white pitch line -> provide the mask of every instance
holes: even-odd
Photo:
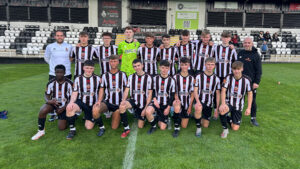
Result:
[[[128,139],[128,144],[126,150],[125,156],[123,162],[123,169],[131,169],[133,165],[133,163],[135,152],[135,148],[137,136],[138,131],[137,126],[137,122],[136,119],[132,125],[131,131]]]

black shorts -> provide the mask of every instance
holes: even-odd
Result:
[[[187,112],[187,110],[183,109],[181,109],[180,116],[182,118],[190,118],[190,116]]]
[[[164,114],[164,110],[169,106],[167,105],[160,105],[160,108],[157,108],[152,101],[148,106],[152,106],[155,110],[157,114],[156,113],[158,120],[159,121],[160,121],[166,124],[167,124],[168,120],[168,114],[166,117]]]
[[[84,111],[85,119],[90,121],[94,122],[93,116],[92,113],[92,106],[86,105],[88,104],[83,103],[81,99],[77,99],[75,103],[76,104]]]
[[[229,110],[229,111],[231,114],[232,123],[236,125],[240,125],[241,123],[242,115],[242,111],[236,110],[236,108],[228,104]]]
[[[212,113],[212,107],[210,107],[205,104],[204,105],[201,101],[202,107],[202,118],[206,120],[210,121]]]
[[[117,105],[112,104],[106,101],[102,101],[102,103],[106,104],[108,111],[113,112],[114,112],[119,109],[119,106]]]
[[[141,114],[143,110],[144,109],[139,108],[139,105],[136,105],[134,100],[132,99],[127,99],[127,100],[131,105],[134,110],[134,112],[136,116],[139,120],[145,121],[146,120],[145,116],[143,117],[142,118]]]
[[[59,120],[66,120],[67,119],[66,114],[66,110],[63,111],[63,112],[57,115]],[[54,110],[56,110],[58,109],[53,106],[54,105],[47,104],[51,106],[52,106]]]

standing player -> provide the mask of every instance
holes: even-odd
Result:
[[[41,136],[45,135],[45,123],[47,114],[54,111],[55,109],[58,116],[58,126],[59,130],[63,130],[65,129],[67,125],[66,120],[66,106],[70,99],[70,97],[72,93],[72,82],[68,79],[64,77],[65,73],[65,69],[64,65],[56,65],[55,70],[55,78],[49,81],[46,88],[45,94],[45,98],[46,104],[43,105],[40,110],[38,118],[38,132],[30,139],[34,140],[38,140]]]
[[[174,123],[175,129],[173,135],[173,137],[177,137],[179,135],[180,127],[180,123],[183,128],[186,128],[188,124],[189,118],[191,113],[194,100],[194,96],[193,92],[194,88],[194,77],[188,73],[188,69],[190,66],[190,60],[185,57],[180,59],[180,66],[181,72],[175,75],[174,77],[176,86],[175,101],[173,102],[174,110]]]
[[[176,74],[175,63],[176,59],[177,61],[177,48],[175,47],[170,46],[170,36],[166,34],[162,36],[162,41],[163,45],[160,54],[160,59],[163,60],[168,60],[170,64],[170,69],[168,74],[171,76],[175,75]]]
[[[207,30],[203,30],[201,34],[201,41],[197,43],[196,44],[196,54],[194,58],[193,56],[193,64],[192,66],[195,71],[195,75],[196,74],[203,72],[205,69],[205,65],[204,63],[206,58],[210,57],[214,57],[214,47],[216,47],[212,44],[210,44],[210,37],[211,39],[210,32]]]
[[[57,41],[47,46],[46,49],[44,57],[44,59],[49,65],[49,70],[50,68],[49,75],[49,81],[54,78],[55,78],[55,69],[54,71],[55,66],[61,64],[65,66],[66,70],[65,77],[66,77],[71,80],[72,78],[71,70],[71,66],[70,55],[72,50],[72,46],[64,41],[65,36],[63,31],[59,30],[57,30],[54,37],[56,40]],[[55,113],[51,113],[50,112],[51,116],[49,120],[51,122],[55,120],[56,118]]]
[[[71,98],[71,100],[67,107],[67,120],[69,124],[70,130],[69,134],[67,135],[67,139],[73,139],[73,138],[76,134],[75,120],[76,118],[75,112],[79,112],[81,108],[84,112],[85,116],[85,128],[89,130],[93,128],[94,126],[94,121],[92,113],[92,106],[97,102],[98,94],[98,93],[100,86],[101,81],[100,77],[94,74],[94,62],[90,60],[88,60],[84,62],[84,68],[83,66],[84,74],[80,76],[79,76],[75,79],[74,84],[73,92]]]
[[[241,50],[238,54],[238,60],[244,63],[244,69],[243,74],[246,75],[251,78],[251,82],[252,84],[251,86],[253,90],[253,97],[251,113],[251,121],[252,125],[256,126],[260,126],[259,125],[256,119],[257,106],[256,103],[256,97],[257,89],[259,88],[259,84],[261,80],[262,70],[261,59],[255,47],[253,47],[253,42],[251,38],[247,37],[248,38],[245,38],[243,43],[244,49],[245,50]]]
[[[114,45],[111,45],[112,38],[112,34],[108,32],[106,32],[102,34],[102,38],[104,43],[104,45],[98,47],[97,49],[99,56],[99,62],[101,69],[101,76],[106,72],[110,71],[109,58],[112,55],[117,55],[118,47]]]
[[[80,32],[79,34],[79,38],[80,42],[79,46],[74,47],[72,51],[71,58],[71,62],[74,58],[75,60],[75,66],[74,79],[84,73],[83,70],[84,62],[87,60],[92,60],[94,56],[94,58],[98,58],[98,54],[95,48],[94,48],[90,45],[88,45],[88,39],[89,41],[88,33],[86,32]]]
[[[178,67],[180,67],[180,59],[184,57],[188,57],[186,58],[190,59],[190,63],[193,63],[192,57],[193,59],[195,52],[195,47],[194,43],[190,42],[190,32],[187,30],[183,30],[181,34],[181,39],[182,39],[177,48],[178,50],[178,59],[179,63]],[[194,75],[194,70],[193,72],[192,67],[193,69],[192,64],[189,69],[189,71],[190,75]]]
[[[154,76],[155,75],[157,74],[157,61],[159,56],[160,50],[159,48],[155,47],[153,43],[154,41],[154,35],[148,33],[145,35],[145,39],[146,43],[144,47],[139,47],[138,51],[138,55],[139,59],[143,62],[144,68],[145,73],[147,73]]]
[[[55,32],[55,36],[56,42],[53,43],[47,46],[46,49],[44,57],[44,59],[49,65],[50,70],[49,73],[49,81],[54,78],[55,78],[55,71],[54,69],[56,65],[61,64],[65,66],[66,70],[65,78],[66,77],[69,79],[73,78],[72,77],[71,73],[71,69],[70,54],[72,50],[72,46],[64,41],[65,36],[63,31],[58,30]]]
[[[132,27],[126,27],[125,30],[124,35],[125,33],[125,41],[120,42],[118,48],[118,55],[121,55],[122,58],[121,71],[125,72],[128,76],[134,73],[134,69],[132,68],[132,64],[133,60],[137,58],[137,49],[139,48],[140,44],[139,42],[136,42],[134,38],[133,39],[134,33]]]
[[[250,115],[252,102],[252,94],[251,83],[249,79],[245,76],[242,74],[243,68],[243,63],[239,61],[237,61],[232,64],[232,68],[233,74],[228,75],[225,79],[224,83],[223,84],[221,95],[221,105],[219,110],[220,112],[220,118],[223,129],[223,131],[221,135],[221,138],[226,138],[229,132],[227,126],[227,122],[229,121],[233,130],[238,130],[240,126],[242,116],[242,112],[244,105],[244,99],[247,92],[248,98],[248,106],[245,112],[246,116]],[[230,118],[227,112],[231,112]]]
[[[220,88],[221,90],[220,80],[214,73],[215,63],[216,63],[214,58],[210,57],[205,59],[205,67],[206,67],[205,71],[197,75],[195,84],[194,93],[196,102],[195,109],[195,118],[197,130],[195,135],[198,137],[201,137],[201,125],[206,128],[209,126],[210,118],[211,117],[213,101],[216,92],[217,109],[219,104],[220,98]]]
[[[152,97],[152,88],[153,86],[152,81],[152,77],[148,74],[146,74],[143,70],[143,65],[141,60],[140,59],[136,59],[132,62],[134,70],[137,72],[129,76],[127,86],[124,93],[122,101],[120,106],[121,120],[122,121],[124,126],[128,125],[128,122],[126,112],[127,109],[133,108],[136,116],[138,119],[138,126],[139,128],[143,128],[145,121],[145,115],[146,109],[148,104],[150,104]],[[125,130],[122,134],[121,137],[126,137],[130,131],[131,130],[125,128]],[[129,90],[130,92],[130,99],[127,99]]]
[[[175,90],[175,80],[171,77],[168,74],[168,73],[170,66],[169,62],[165,60],[161,60],[160,63],[159,67],[160,71],[160,75],[156,75],[153,79],[153,100],[148,106],[146,110],[146,116],[148,120],[151,124],[151,127],[147,134],[151,134],[156,130],[156,126],[157,120],[161,130],[165,130],[167,126],[169,112],[171,107],[174,100]],[[152,116],[156,110],[156,117]]]
[[[220,78],[221,84],[227,75],[232,73],[231,66],[233,62],[237,60],[237,54],[235,49],[230,47],[229,44],[229,43],[231,39],[231,33],[224,31],[221,35],[222,44],[221,45],[217,45],[214,49],[214,55],[216,59],[216,65],[215,74]],[[216,100],[216,95],[214,98],[214,107],[215,109],[214,118],[217,118],[218,116],[218,112]]]
[[[112,121],[111,125],[112,129],[117,129],[119,125],[120,121],[120,117],[119,106],[122,100],[123,93],[125,89],[127,82],[127,78],[126,74],[118,69],[119,63],[119,56],[117,55],[111,55],[109,60],[110,66],[111,68],[109,72],[105,72],[102,76],[102,80],[101,87],[99,93],[99,98],[97,102],[93,107],[93,116],[95,120],[95,122],[99,125],[99,129],[98,136],[102,136],[105,132],[105,128],[102,121],[101,116],[102,113],[109,111],[113,112],[112,117]],[[123,124],[127,126],[124,126],[129,128],[130,127],[125,124]],[[103,101],[103,99],[105,95],[105,99]]]

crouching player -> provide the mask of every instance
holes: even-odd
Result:
[[[100,86],[101,81],[100,77],[94,74],[94,62],[90,60],[88,60],[84,62],[83,71],[84,69],[84,74],[75,78],[73,92],[71,98],[71,100],[67,107],[67,120],[69,124],[70,130],[69,134],[67,135],[67,139],[71,140],[76,134],[76,130],[75,123],[76,117],[75,112],[79,112],[81,108],[84,112],[85,118],[85,128],[89,130],[93,128],[94,126],[94,121],[92,113],[92,107],[96,102],[98,98],[98,93]]]
[[[223,131],[221,135],[221,138],[226,138],[229,132],[227,126],[228,121],[231,126],[232,130],[238,130],[240,126],[242,116],[242,112],[244,105],[244,99],[247,92],[248,98],[248,106],[245,112],[246,116],[250,115],[251,111],[252,99],[252,93],[250,80],[247,77],[242,74],[243,68],[243,63],[239,61],[236,61],[232,64],[232,68],[233,74],[228,75],[225,79],[223,83],[223,85],[221,93],[221,105],[219,109],[220,111],[220,118],[223,129]],[[230,112],[230,116],[227,114]]]
[[[119,56],[117,55],[111,55],[109,58],[109,63],[111,68],[109,72],[105,72],[102,76],[102,80],[101,87],[99,93],[99,98],[95,105],[93,107],[93,116],[95,120],[95,121],[99,126],[99,131],[97,135],[100,136],[104,135],[105,129],[101,118],[101,114],[106,112],[108,111],[113,112],[112,115],[112,120],[111,125],[112,129],[117,129],[120,123],[120,118],[119,106],[122,100],[123,94],[124,91],[127,83],[127,78],[126,74],[118,69],[119,63]],[[126,130],[128,130],[129,129],[128,122],[123,124]],[[105,99],[103,99],[104,97],[105,95]]]
[[[196,137],[201,137],[201,125],[206,128],[209,126],[210,119],[212,111],[212,107],[214,98],[214,94],[216,93],[217,108],[218,108],[220,99],[220,88],[221,90],[220,79],[214,73],[215,63],[216,63],[214,58],[210,57],[206,59],[204,63],[205,65],[205,71],[197,75],[194,89],[194,93],[196,102],[195,107],[195,118],[197,130],[196,131]]]
[[[45,123],[47,114],[54,111],[55,110],[58,116],[58,126],[59,130],[63,130],[66,129],[66,106],[70,99],[72,92],[72,83],[69,79],[65,78],[65,66],[63,65],[57,65],[55,68],[55,78],[49,81],[46,88],[45,94],[45,98],[46,104],[43,105],[40,109],[39,115],[38,118],[38,132],[30,139],[34,140],[38,140],[41,136],[45,135]]]
[[[128,123],[126,112],[127,109],[133,108],[136,116],[138,119],[138,126],[139,128],[143,128],[145,120],[145,114],[147,106],[146,105],[150,104],[152,97],[152,78],[149,74],[145,74],[143,70],[143,65],[140,59],[136,59],[132,62],[134,70],[137,72],[129,76],[127,86],[124,93],[122,101],[120,107],[121,121],[123,122],[124,126],[129,124]],[[125,129],[121,136],[123,138],[127,136],[129,134],[130,130],[125,128]],[[130,99],[127,99],[129,90],[130,92]]]
[[[174,127],[173,137],[177,137],[179,135],[180,127],[180,123],[183,128],[186,128],[188,124],[190,115],[192,110],[192,106],[194,101],[194,96],[193,92],[194,88],[194,78],[191,74],[190,76],[188,70],[190,66],[190,61],[191,60],[186,57],[182,57],[180,61],[180,73],[176,74],[174,77],[176,86],[175,101],[173,102],[174,110],[174,117],[173,115],[174,121]]]
[[[148,120],[151,124],[151,127],[147,134],[151,134],[156,130],[156,126],[157,120],[159,126],[161,130],[165,130],[167,126],[169,112],[171,107],[174,100],[175,90],[175,80],[171,77],[168,74],[170,67],[170,63],[166,60],[162,60],[161,59],[159,68],[160,70],[160,75],[156,75],[153,79],[153,100],[148,106],[146,110],[146,116]],[[154,118],[154,113],[156,110],[156,115]]]

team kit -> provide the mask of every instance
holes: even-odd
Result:
[[[154,44],[155,37],[148,32],[145,36],[145,44],[141,44],[133,38],[133,31],[129,26],[125,31],[125,36],[130,38],[130,42],[126,39],[117,46],[111,45],[112,34],[107,32],[102,34],[104,45],[95,48],[88,44],[88,33],[82,31],[79,35],[80,43],[75,47],[69,48],[69,59],[75,62],[75,71],[72,78],[68,72],[70,68],[64,64],[57,64],[51,68],[53,72],[46,86],[45,97],[46,103],[42,106],[38,115],[38,132],[30,139],[37,140],[45,135],[45,123],[47,114],[54,112],[58,115],[58,130],[70,129],[66,139],[71,140],[79,133],[76,128],[78,113],[83,111],[86,130],[93,129],[95,125],[99,127],[98,136],[105,135],[105,126],[102,117],[104,113],[111,112],[111,129],[117,129],[120,124],[125,128],[120,137],[125,138],[130,134],[130,126],[128,122],[127,111],[132,112],[137,120],[137,128],[143,128],[146,122],[150,124],[147,134],[153,134],[158,128],[164,130],[170,125],[169,120],[173,118],[174,126],[173,137],[179,137],[180,128],[186,128],[190,119],[195,120],[195,137],[202,137],[202,127],[208,128],[211,118],[220,118],[222,129],[221,138],[226,138],[229,133],[229,129],[238,130],[241,124],[243,111],[246,97],[247,97],[245,115],[250,115],[252,102],[252,83],[250,78],[243,74],[243,63],[237,60],[237,53],[233,46],[228,44],[232,37],[228,31],[221,34],[222,44],[217,45],[210,41],[210,35],[208,30],[202,31],[201,40],[190,41],[189,30],[183,30],[181,34],[181,40],[175,44],[170,45],[170,35],[162,35],[162,43],[158,48]],[[100,72],[95,72],[95,60],[99,60]],[[57,31],[56,36],[63,35],[63,32]]]

